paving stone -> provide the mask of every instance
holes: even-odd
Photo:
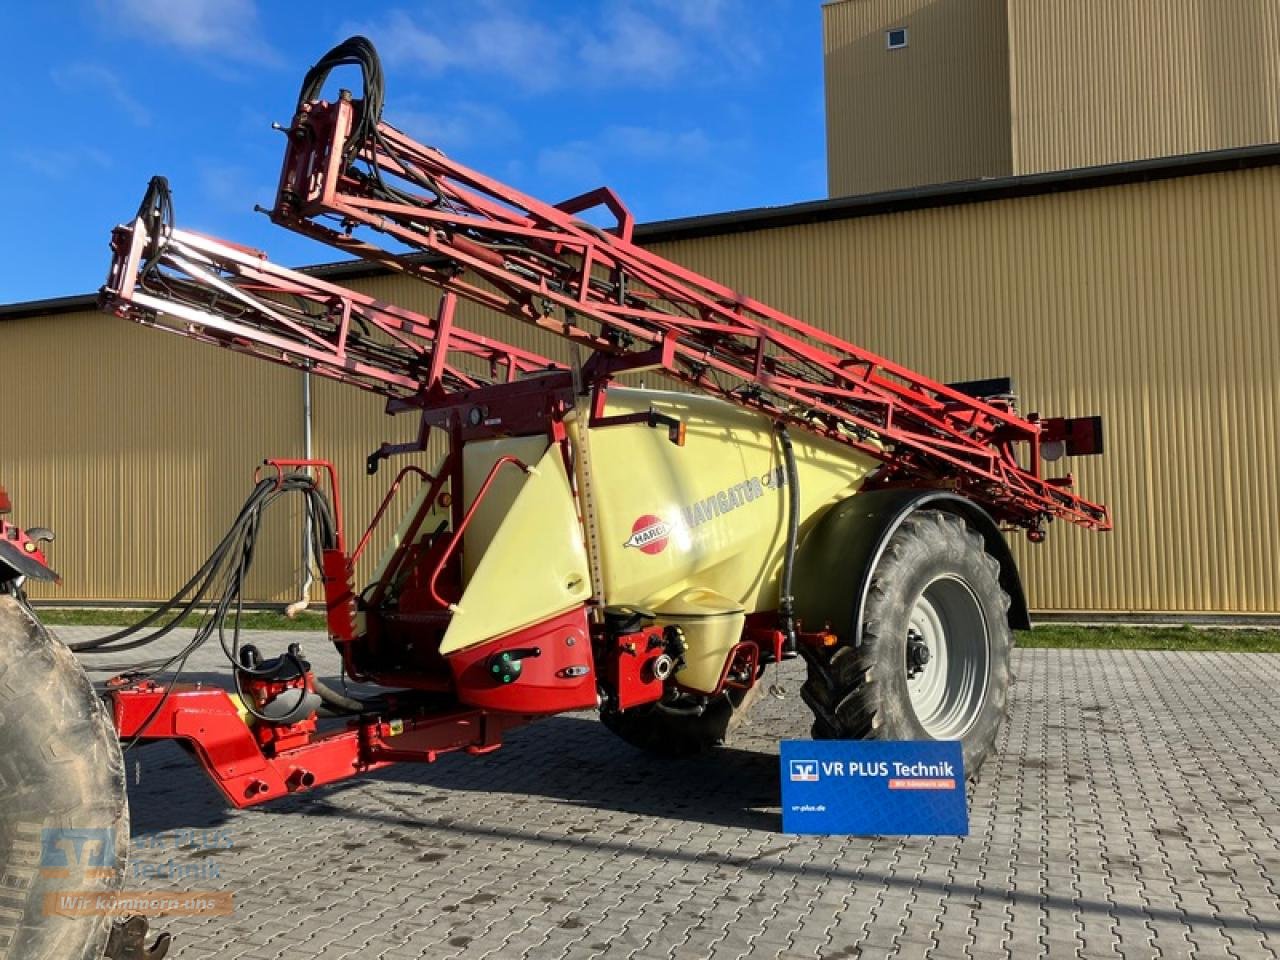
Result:
[[[809,718],[797,695],[803,667],[788,663],[778,679],[788,698],[764,697],[724,749],[705,759],[665,763],[627,748],[587,714],[557,717],[514,732],[501,752],[479,758],[449,756],[434,764],[396,768],[249,811],[230,811],[190,758],[172,744],[145,747],[128,756],[134,838],[227,830],[233,846],[203,853],[189,845],[134,849],[133,862],[219,868],[185,878],[130,877],[133,888],[232,891],[232,917],[159,918],[152,926],[173,932],[178,960],[301,960],[446,958],[715,958],[930,958],[1259,958],[1280,957],[1280,684],[1280,655],[1017,650],[1011,713],[997,750],[970,791],[969,838],[793,837],[779,834],[777,741],[808,736]],[[322,676],[335,677],[338,661],[319,635],[266,633],[252,639],[265,652],[299,640]],[[189,675],[213,683],[226,675],[216,644],[191,656]],[[91,628],[65,628],[68,641],[97,635]]]

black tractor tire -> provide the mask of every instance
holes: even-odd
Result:
[[[600,714],[603,724],[627,743],[641,750],[661,757],[685,757],[705,752],[723,744],[728,735],[742,723],[761,691],[763,681],[758,681],[748,690],[730,689],[709,703],[701,714],[671,712],[658,704],[647,704],[622,712],[605,710]]]
[[[955,514],[926,509],[909,516],[892,535],[871,577],[859,643],[846,641],[829,650],[806,650],[807,678],[800,694],[815,716],[812,733],[815,739],[960,740],[967,777],[974,777],[995,745],[1008,706],[1012,636],[1008,618],[1010,599],[1000,585],[1000,563],[985,551],[983,538]],[[921,665],[920,645],[928,648],[927,661]]]
[[[72,916],[59,913],[59,894],[92,894],[91,904],[119,890],[124,880],[129,842],[124,766],[117,735],[106,709],[73,653],[51,636],[20,596],[0,595],[0,877],[0,960],[101,960],[113,919],[107,912]]]

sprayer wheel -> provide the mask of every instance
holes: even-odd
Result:
[[[106,945],[112,919],[107,913],[67,916],[50,909],[61,894],[86,892],[97,896],[118,891],[123,883],[129,842],[124,766],[116,732],[105,708],[78,661],[66,647],[51,636],[22,598],[5,594],[0,597],[0,875],[6,878],[0,893],[0,956],[31,960],[100,960]]]
[[[957,515],[924,509],[908,517],[891,538],[870,582],[859,644],[846,643],[829,650],[807,650],[808,676],[800,694],[814,713],[813,736],[818,739],[953,740],[961,742],[966,774],[972,778],[992,751],[1008,706],[1012,636],[1008,621],[1009,598],[999,583],[1000,563],[985,550],[982,538]]]

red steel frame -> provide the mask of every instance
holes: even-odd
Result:
[[[271,264],[263,253],[179,229],[165,229],[163,242],[150,234],[157,228],[139,221],[115,228],[112,243],[114,254],[111,270],[99,297],[102,308],[148,326],[304,370],[392,397],[415,397],[425,390],[452,391],[475,388],[493,379],[509,383],[524,375],[566,368],[532,352],[469,332],[452,324],[456,298],[443,297],[437,317],[430,318],[322,280],[311,275]]]
[[[1046,429],[1037,419],[1019,417],[1007,403],[980,400],[922,376],[716,283],[632,243],[633,219],[613,192],[605,187],[554,206],[540,202],[445,157],[379,120],[375,138],[357,144],[350,139],[363,104],[345,95],[336,102],[302,103],[290,129],[273,221],[444,289],[446,303],[454,294],[594,350],[589,374],[600,381],[627,370],[656,370],[699,389],[850,445],[885,462],[876,482],[882,485],[950,485],[984,504],[1002,521],[1039,533],[1045,520],[1056,517],[1094,529],[1111,529],[1109,511],[1070,492],[1071,477],[1045,477],[1039,448]],[[606,233],[575,216],[598,205],[609,209],[617,224]],[[360,226],[380,233],[413,253],[394,253],[357,235]],[[361,161],[378,176],[353,176],[352,159]],[[1028,449],[1026,467],[1015,456],[1023,443]],[[395,183],[396,194],[377,188],[378,181]]]
[[[428,410],[418,442],[382,448],[379,456],[423,446],[429,426],[450,423],[442,413],[493,380],[504,383],[565,367],[535,353],[470,332],[454,322],[459,296],[592,349],[584,374],[595,389],[594,416],[600,417],[606,383],[621,371],[655,370],[716,396],[854,447],[885,463],[872,482],[881,486],[950,486],[981,502],[1001,521],[1041,537],[1044,521],[1056,517],[1095,529],[1111,529],[1108,510],[1071,492],[1072,478],[1045,476],[1040,444],[1076,422],[1019,417],[1007,401],[975,399],[783,314],[630,243],[633,221],[613,192],[603,188],[551,207],[468,169],[380,122],[376,141],[356,147],[348,142],[359,101],[304,103],[294,122],[272,218],[283,225],[436,285],[444,291],[433,319],[268,262],[263,253],[143,220],[115,229],[113,266],[101,296],[104,307],[138,322],[326,376],[389,396],[389,411]],[[370,177],[354,178],[340,158],[350,149],[386,176],[428,184],[434,194],[389,200],[371,196]],[[355,227],[369,227],[416,252],[391,253],[356,236]],[[575,217],[592,206],[605,206],[618,221],[610,233]],[[566,399],[567,377],[547,377],[529,392]],[[1017,458],[1025,444],[1027,465]]]
[[[215,687],[184,684],[170,691],[151,681],[117,684],[107,692],[115,726],[122,741],[176,739],[190,743],[200,764],[232,805],[245,807],[377,769],[399,761],[433,762],[441,754],[460,750],[477,755],[499,749],[505,731],[526,723],[533,718],[461,706],[402,718],[368,716],[349,720],[337,729],[301,738],[306,741],[281,749],[263,748],[225,690]]]

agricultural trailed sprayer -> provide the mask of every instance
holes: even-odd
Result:
[[[44,829],[118,829],[125,813],[120,743],[181,739],[233,806],[250,806],[395,763],[499,749],[506,731],[550,714],[593,709],[620,738],[647,750],[683,755],[719,744],[774,663],[803,656],[814,737],[958,739],[971,774],[991,749],[1006,710],[1012,630],[1029,628],[1026,600],[1002,530],[1020,529],[1038,542],[1052,519],[1108,530],[1108,511],[1074,494],[1070,478],[1046,476],[1046,460],[1101,451],[1100,421],[1019,416],[1007,381],[942,385],[704,278],[632,243],[633,218],[611,190],[601,188],[553,206],[524,195],[415,142],[382,118],[382,74],[372,45],[356,37],[331,50],[307,75],[290,125],[272,221],[439,289],[438,309],[428,317],[270,262],[262,253],[179,229],[165,180],[154,178],[135,219],[116,228],[101,307],[117,316],[386,395],[387,412],[418,421],[413,441],[376,447],[368,466],[445,441],[438,463],[400,469],[367,532],[347,536],[335,470],[325,461],[269,460],[231,530],[176,598],[136,627],[73,647],[83,654],[138,650],[196,609],[212,612],[181,652],[122,674],[96,693],[69,651],[43,631],[22,595],[23,578],[49,576],[41,545],[51,534],[4,524],[0,544],[0,714],[7,748],[0,766],[0,839],[11,855],[37,857]],[[328,630],[348,676],[380,692],[355,698],[320,681],[295,646],[270,657],[240,642],[234,620],[263,510],[282,497],[301,496],[323,584]],[[39,899],[54,885],[110,890],[120,882],[120,868],[0,889],[0,957],[100,956],[108,931],[104,917],[45,917]],[[464,302],[570,342],[562,363],[464,328]],[[216,631],[228,652],[232,689],[181,684],[174,671]],[[408,503],[369,582],[355,583],[354,571],[384,519]],[[364,92],[320,99],[331,70],[359,67]],[[669,383],[669,391],[624,386],[639,374]]]

